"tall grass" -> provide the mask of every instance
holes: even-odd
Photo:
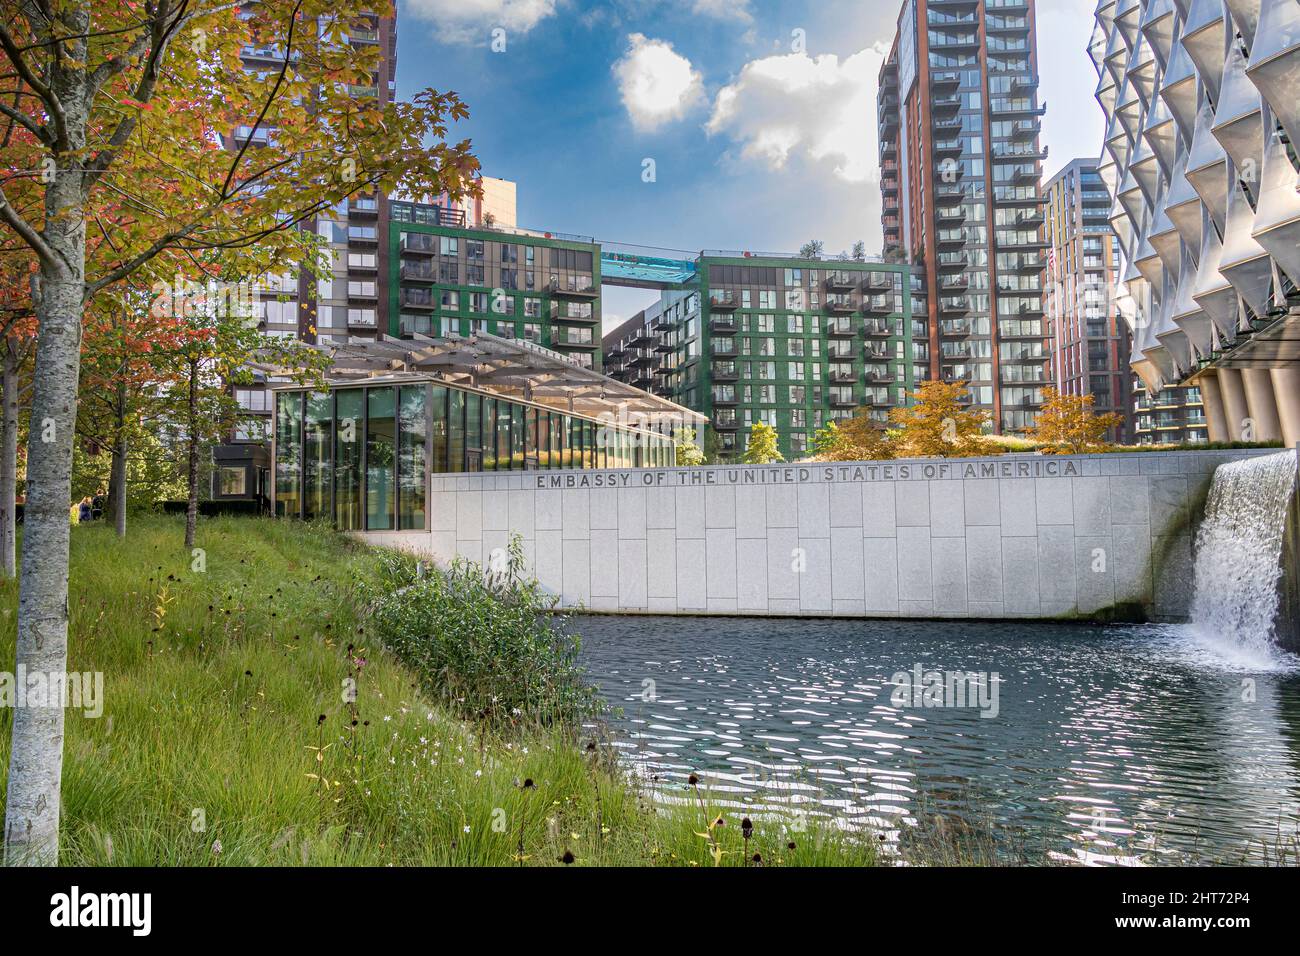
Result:
[[[70,585],[70,670],[103,672],[105,705],[100,719],[67,712],[61,863],[91,865],[715,865],[862,865],[877,862],[871,839],[812,822],[755,817],[750,830],[721,812],[707,793],[689,787],[655,795],[633,783],[600,741],[578,739],[560,723],[507,726],[459,717],[455,700],[438,698],[437,682],[381,645],[365,614],[376,603],[368,585],[383,579],[386,556],[314,525],[257,519],[214,519],[200,524],[199,556],[184,552],[181,519],[136,519],[125,542],[101,524],[73,528]],[[0,583],[0,671],[13,671],[17,584]],[[0,708],[0,796],[4,791],[12,713]],[[455,625],[480,640],[473,619]]]

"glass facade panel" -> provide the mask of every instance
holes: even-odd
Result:
[[[361,505],[362,470],[362,456],[365,414],[363,389],[347,389],[335,391],[335,414],[338,425],[335,431],[335,525],[342,530],[359,530],[363,528]]]
[[[481,456],[483,447],[481,422],[482,410],[482,397],[476,393],[465,394],[466,450]],[[480,456],[478,468],[469,470],[481,470],[482,465]]]
[[[427,474],[426,454],[429,424],[428,389],[423,385],[400,387],[398,478],[399,482],[399,530],[424,530],[426,526]]]
[[[511,413],[511,468],[515,470],[523,470],[525,463],[525,410],[524,406],[511,403],[510,407]]]
[[[511,466],[511,426],[512,416],[511,403],[499,398],[496,402],[497,409],[496,450],[497,470],[508,470]]]
[[[371,388],[367,392],[366,465],[366,530],[393,530],[397,497],[395,481],[396,448],[395,393],[394,388]]]
[[[448,458],[449,433],[448,424],[448,388],[434,384],[431,388],[430,408],[432,445],[430,450],[429,469],[430,473],[443,473],[449,471]]]
[[[497,437],[496,410],[496,399],[484,398],[482,402],[482,424],[483,470],[497,470],[497,455],[496,451]]]
[[[332,487],[332,440],[333,420],[332,397],[329,392],[313,392],[306,395],[306,415],[304,425],[304,453],[305,477],[303,517],[310,519],[330,516]]]
[[[276,515],[286,517],[297,517],[301,516],[302,446],[302,417],[303,393],[299,392],[277,393],[276,400],[276,440],[275,444],[276,498]]]
[[[466,394],[458,389],[448,389],[448,471],[453,472],[463,471],[465,467],[465,450],[466,444],[465,421]]]
[[[598,460],[595,444],[597,425],[593,422],[579,422],[582,434],[582,454],[580,460],[581,464],[575,463],[575,467],[587,468],[600,467],[604,466],[603,458]]]

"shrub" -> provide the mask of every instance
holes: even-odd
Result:
[[[368,603],[371,630],[393,654],[418,674],[426,692],[461,716],[494,727],[561,725],[573,727],[600,715],[603,707],[578,660],[581,638],[566,629],[566,619],[554,613],[558,599],[543,592],[535,580],[522,577],[523,560],[520,539],[512,538],[503,567],[485,569],[459,558],[447,569],[432,568],[409,555],[384,551],[375,574],[357,582]]]

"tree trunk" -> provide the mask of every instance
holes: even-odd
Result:
[[[21,563],[15,663],[17,672],[61,677],[67,672],[69,515],[85,286],[85,222],[80,159],[62,159],[45,194],[45,241],[57,255],[42,262],[35,304],[38,324],[28,450],[23,559]],[[58,856],[64,725],[62,700],[14,708],[5,823],[5,863],[12,865],[56,865]],[[75,151],[84,146],[85,96],[72,89],[64,90],[66,119]]]
[[[199,451],[198,430],[198,378],[199,372],[197,360],[191,359],[189,365],[188,420],[187,436],[188,466],[188,497],[186,517],[185,546],[187,551],[194,548],[198,506],[198,455]]]
[[[110,482],[107,509],[112,516],[117,536],[121,538],[126,536],[126,513],[127,459],[128,447],[126,423],[127,389],[124,381],[117,382],[117,392],[115,410],[115,431],[112,452]]]
[[[16,556],[16,497],[17,475],[18,401],[18,372],[17,352],[13,338],[8,338],[0,348],[0,413],[3,417],[0,436],[0,571],[6,579],[13,579],[17,574]]]

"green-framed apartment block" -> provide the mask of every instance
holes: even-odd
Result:
[[[605,336],[605,374],[652,391],[709,417],[705,450],[721,461],[742,456],[752,423],[762,421],[777,428],[781,453],[789,460],[809,454],[815,432],[829,421],[849,417],[865,406],[870,416],[884,424],[891,408],[906,405],[908,395],[930,372],[925,275],[920,266],[872,261],[798,258],[775,255],[705,253],[698,258],[695,281],[682,289],[663,292],[660,301]]]
[[[485,331],[505,338],[526,340],[558,352],[586,367],[601,369],[600,247],[593,240],[510,229],[480,229],[441,225],[438,206],[396,201],[391,203],[387,262],[388,334],[396,336],[414,333],[443,337]]]

